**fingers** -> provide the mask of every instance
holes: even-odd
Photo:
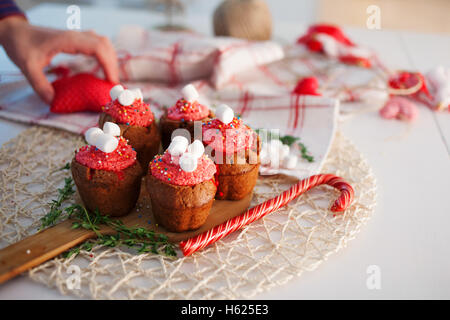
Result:
[[[79,53],[94,56],[98,61],[105,74],[107,80],[115,83],[119,82],[119,71],[116,53],[111,43],[107,37],[100,36],[92,31],[81,32],[69,31],[65,31],[62,35],[62,39],[55,44],[59,47],[55,50],[67,53]]]
[[[50,104],[53,99],[54,95],[54,89],[46,77],[41,66],[37,63],[27,62],[22,69],[22,71],[27,79],[34,90],[40,97],[44,102]]]

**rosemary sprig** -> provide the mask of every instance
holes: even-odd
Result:
[[[117,219],[113,219],[108,216],[101,215],[98,210],[92,213],[88,211],[85,207],[79,204],[72,204],[63,209],[61,205],[75,193],[73,180],[70,177],[65,179],[64,187],[58,189],[58,198],[51,202],[50,210],[41,220],[41,224],[39,231],[56,224],[64,219],[73,219],[72,229],[77,229],[82,228],[93,231],[96,235],[97,239],[88,241],[64,253],[63,256],[67,258],[78,254],[82,250],[91,251],[94,245],[101,245],[111,247],[127,246],[125,247],[136,249],[138,253],[144,253],[151,252],[155,254],[162,254],[173,257],[177,255],[173,244],[169,242],[167,236],[155,232],[142,227],[128,227],[121,221]],[[109,226],[117,233],[113,235],[102,235],[100,232],[100,225]],[[69,167],[64,167],[60,170],[71,168]]]
[[[309,154],[309,152],[307,148],[303,143],[299,142],[298,145],[300,149],[301,155],[301,157],[309,162],[314,162],[314,158],[313,156]]]

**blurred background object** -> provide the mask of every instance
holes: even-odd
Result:
[[[365,28],[368,16],[366,10],[368,6],[375,5],[380,8],[381,18],[381,29],[406,30],[418,32],[450,33],[450,20],[447,16],[450,11],[450,0],[316,0],[265,0],[270,10],[273,21],[273,28],[276,29],[276,22],[282,20],[295,20],[306,25],[315,22],[326,22],[340,25],[357,26]],[[221,4],[223,0],[100,0],[16,0],[18,4],[23,10],[27,10],[41,3],[55,3],[89,5],[111,7],[125,7],[150,10],[167,13],[167,25],[182,25],[182,14],[198,16],[205,15],[212,17],[215,9]]]
[[[224,0],[217,8],[214,13],[213,20],[214,34],[217,36],[229,36],[251,40],[268,40],[271,38],[272,30],[272,20],[270,10],[267,4],[264,0]]]

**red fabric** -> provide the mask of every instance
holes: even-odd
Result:
[[[70,113],[84,111],[102,112],[101,108],[111,100],[109,93],[110,90],[115,84],[98,78],[88,73],[81,73],[71,76],[63,77],[53,82],[52,85],[55,91],[55,95],[51,105],[50,111],[56,113]]]

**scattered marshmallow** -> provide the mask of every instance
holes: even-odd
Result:
[[[218,106],[216,110],[216,116],[222,123],[227,124],[233,121],[234,115],[234,111],[229,106],[225,104],[222,104]]]
[[[200,158],[203,154],[205,150],[203,143],[199,140],[195,140],[193,143],[188,146],[187,151],[188,152],[193,155],[197,158]]]
[[[111,135],[103,133],[103,134],[98,137],[95,146],[102,151],[106,153],[109,153],[113,152],[117,148],[119,141],[117,138]]]
[[[199,97],[199,95],[196,89],[192,84],[187,84],[189,85],[184,86],[181,91],[182,91],[183,98],[189,102],[193,102],[197,100]]]
[[[119,136],[121,135],[121,131],[119,126],[116,124],[112,122],[105,122],[103,126],[103,131],[106,135],[107,134],[114,136]]]
[[[260,153],[260,157],[261,165],[270,167],[274,169],[281,167],[288,169],[293,169],[297,166],[298,158],[297,156],[290,153],[290,148],[288,144],[283,144],[279,139],[273,139],[268,142],[263,143],[262,148]]]
[[[89,128],[85,133],[85,139],[89,145],[94,145],[95,147],[97,139],[102,135],[103,135],[103,131],[99,128],[95,127],[91,128]]]
[[[123,86],[119,84],[111,88],[110,92],[110,96],[112,100],[116,100],[119,96],[124,90]]]
[[[133,91],[126,89],[119,94],[118,99],[119,103],[124,106],[128,106],[132,104],[133,103],[135,99],[135,95]]]
[[[190,153],[185,153],[181,155],[179,162],[180,167],[183,171],[188,172],[193,172],[197,168],[197,164],[198,162],[197,158],[194,154]]]

